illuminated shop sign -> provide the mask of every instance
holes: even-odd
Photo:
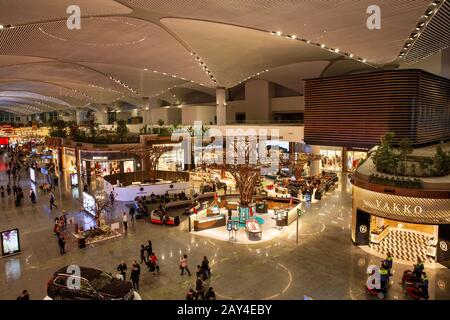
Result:
[[[381,209],[381,208],[385,210],[392,211],[399,213],[411,214],[412,213],[420,214],[424,211],[422,207],[418,205],[416,206],[404,204],[399,204],[394,202],[392,203],[385,202],[378,200],[376,200],[376,204],[377,208]]]
[[[106,156],[93,156],[92,159],[95,160],[108,160],[108,157]]]
[[[75,151],[76,150],[72,149],[65,148],[65,155],[72,156],[76,157],[75,156]]]
[[[398,221],[403,221],[412,223],[431,224],[450,224],[450,199],[440,199],[400,196],[376,192],[353,186],[353,210],[359,209],[374,215]]]

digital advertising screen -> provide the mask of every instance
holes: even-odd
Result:
[[[30,168],[30,180],[34,183],[36,183],[36,179],[35,170],[32,168]]]
[[[20,252],[19,231],[18,229],[13,229],[9,230],[3,231],[0,234],[2,245],[2,255],[5,256],[13,254]]]
[[[83,192],[83,209],[92,215],[96,216],[95,215],[95,198],[91,195],[85,192]]]

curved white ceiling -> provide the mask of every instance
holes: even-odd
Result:
[[[121,101],[141,102],[143,97],[179,100],[188,93],[187,89],[213,94],[216,86],[231,87],[249,78],[261,78],[287,87],[299,93],[303,92],[301,79],[323,75],[333,75],[370,68],[367,64],[349,58],[345,53],[351,53],[375,66],[393,62],[421,16],[430,4],[429,0],[339,0],[333,1],[265,0],[133,0],[0,0],[0,24],[13,27],[0,29],[0,91],[18,91],[17,97],[0,97],[0,107],[8,108],[7,104],[17,106],[33,98],[20,94],[27,92],[53,97],[73,106]],[[81,6],[81,30],[69,30],[66,25],[67,7],[73,4]],[[378,5],[381,9],[381,30],[369,30],[366,25],[368,5]],[[213,82],[191,52],[196,52],[218,82]],[[271,31],[281,31],[281,36],[270,34]],[[297,40],[289,39],[287,35],[295,35]],[[328,49],[339,49],[339,53]],[[60,108],[68,108],[64,103]]]

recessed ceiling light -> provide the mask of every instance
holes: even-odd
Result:
[[[283,33],[281,31],[277,31],[276,34],[277,35],[279,36]]]
[[[325,46],[325,44],[321,44],[321,47],[324,48]]]
[[[368,60],[365,59],[363,59],[362,62],[364,63]]]
[[[148,69],[146,68],[144,68],[144,71],[148,71]]]
[[[349,57],[352,58],[353,56],[353,54],[350,54]]]
[[[334,50],[337,54],[339,51],[339,49],[338,48]]]
[[[2,25],[0,25],[0,29],[3,29],[5,27]]]
[[[309,44],[310,42],[310,40],[305,41]]]
[[[292,35],[291,37],[292,39],[296,39],[298,37],[296,35]]]

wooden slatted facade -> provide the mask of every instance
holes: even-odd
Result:
[[[335,77],[311,79],[305,80],[305,142],[312,145],[320,145],[371,148],[379,142],[379,138],[387,132],[392,131],[396,133],[398,139],[407,136],[415,146],[450,139],[450,80],[420,70],[410,69],[403,70],[386,70],[368,73]]]

